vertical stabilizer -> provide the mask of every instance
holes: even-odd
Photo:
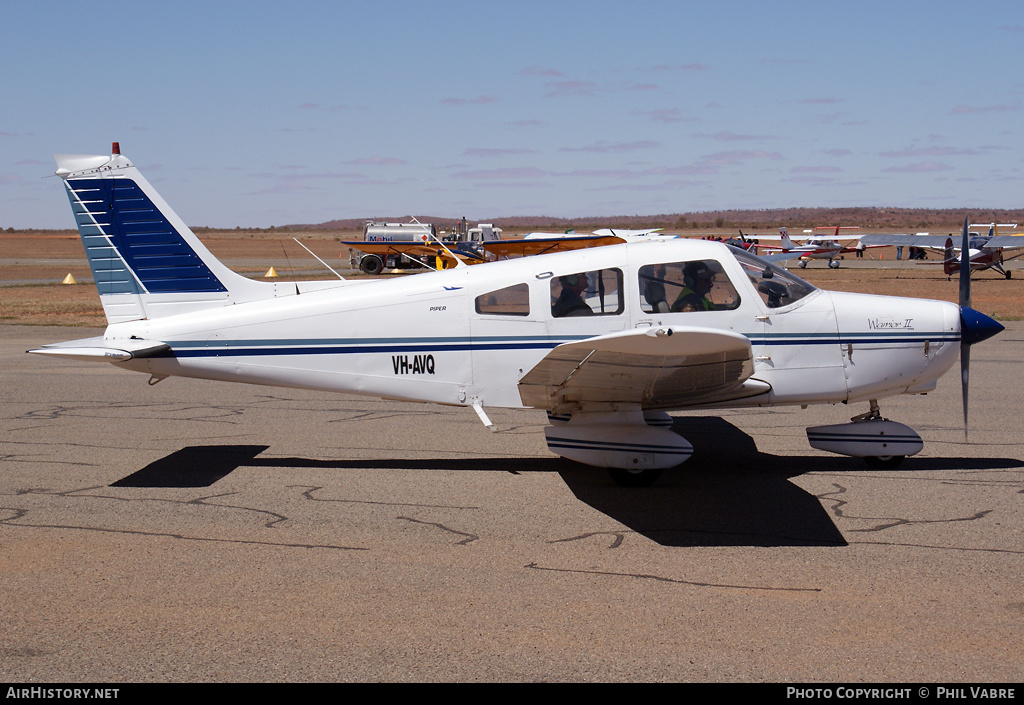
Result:
[[[109,323],[160,317],[276,296],[275,285],[251,280],[234,273],[218,261],[174,212],[128,159],[120,154],[119,145],[115,142],[110,156],[56,155],[57,173],[64,182],[84,247]]]
[[[782,226],[779,230],[782,250],[787,251],[794,249],[794,245],[788,234],[787,228]]]

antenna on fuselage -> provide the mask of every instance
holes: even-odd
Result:
[[[296,238],[293,237],[293,240],[326,267],[340,279],[344,281],[344,277],[341,275],[328,264],[314,253],[314,252],[304,245]]]

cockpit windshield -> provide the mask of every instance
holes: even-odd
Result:
[[[730,248],[752,283],[755,289],[769,308],[780,308],[800,300],[816,290],[814,286],[798,277],[787,270],[765,260],[754,256],[738,248]]]

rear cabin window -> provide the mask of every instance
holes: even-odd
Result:
[[[613,268],[558,276],[551,279],[551,288],[552,316],[556,318],[599,315],[618,315],[624,311],[624,299],[622,291],[623,276],[621,270]]]
[[[529,289],[527,284],[523,283],[496,290],[476,297],[475,304],[476,313],[491,315],[522,316],[528,316],[530,312],[529,301]]]
[[[640,268],[638,278],[642,311],[648,313],[687,312],[736,309],[740,303],[740,297],[719,262],[712,260],[696,260],[647,265]]]

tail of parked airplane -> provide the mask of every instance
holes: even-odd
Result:
[[[953,242],[950,236],[946,241],[944,249],[944,255],[943,268],[945,275],[950,276],[959,271],[959,262],[953,246]]]
[[[56,155],[57,174],[64,182],[85,250],[109,323],[160,317],[295,293],[295,283],[279,284],[254,281],[237,274],[218,261],[174,212],[128,159],[120,154],[119,145],[115,142],[110,156]]]
[[[782,250],[787,251],[794,249],[794,245],[788,234],[787,228],[782,226],[779,230]]]

